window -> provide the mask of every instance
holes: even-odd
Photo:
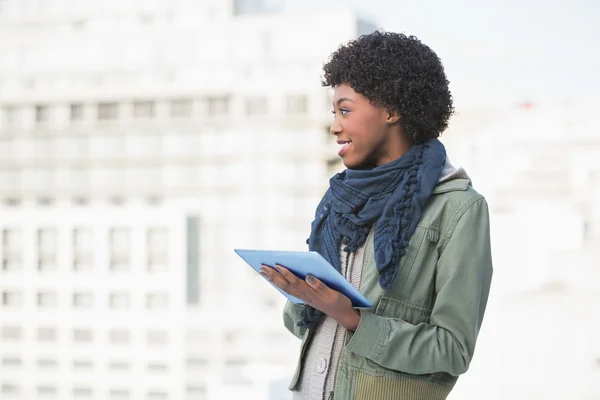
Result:
[[[187,165],[166,165],[163,169],[163,186],[165,189],[194,188],[198,186],[198,164],[189,164]],[[180,155],[185,157],[184,152],[189,152],[192,147],[188,146],[186,150],[182,151]],[[181,147],[187,146],[182,142],[177,145]],[[171,152],[171,148],[166,148],[167,152]],[[181,134],[179,137],[182,138]]]
[[[147,394],[147,399],[150,400],[167,400],[168,398],[168,396],[166,392],[158,391],[149,391]]]
[[[128,344],[130,340],[130,338],[129,331],[121,329],[122,330],[113,330],[109,332],[109,340],[111,344]]]
[[[113,370],[114,371],[126,371],[130,369],[130,364],[126,362],[111,362],[109,365],[109,369]]]
[[[50,327],[41,327],[37,329],[37,337],[38,341],[44,342],[55,341],[57,340],[57,332],[56,328]]]
[[[198,357],[188,357],[186,361],[186,367],[189,369],[203,369],[207,367],[208,367],[209,363],[207,359],[206,358]]]
[[[39,397],[54,397],[57,393],[57,391],[55,387],[51,386],[38,386],[37,389],[37,393]]]
[[[208,107],[208,112],[209,116],[223,116],[228,113],[229,105],[229,97],[212,97],[207,99]]]
[[[109,302],[110,304],[110,308],[115,309],[124,310],[129,309],[130,305],[130,297],[128,293],[124,292],[116,292],[110,294]]]
[[[57,367],[57,363],[56,360],[50,359],[38,359],[37,363],[37,367],[41,369],[53,369]]]
[[[147,235],[148,268],[149,271],[164,271],[167,269],[168,257],[168,233],[166,228],[153,228],[148,230]]]
[[[45,291],[47,292],[39,292],[37,295],[37,304],[39,308],[55,308],[57,307],[58,299],[57,293],[49,291]]]
[[[195,305],[199,304],[199,260],[200,222],[198,217],[192,216],[187,217],[186,225],[186,259],[187,263],[186,274],[186,280],[187,286],[186,299],[188,305]]]
[[[134,104],[134,118],[150,118],[154,116],[155,108],[155,103],[152,101],[135,101]]]
[[[2,202],[8,207],[14,207],[19,206],[21,202],[20,199],[16,198],[7,198]]]
[[[186,388],[186,398],[189,400],[205,400],[207,397],[207,392],[205,387],[204,386],[192,385],[188,385]]]
[[[92,269],[93,257],[93,234],[92,229],[86,228],[78,228],[73,230],[73,269],[76,271],[88,271]]]
[[[147,367],[148,372],[153,373],[165,373],[169,370],[168,369],[167,365],[163,363],[149,363]]]
[[[93,392],[91,388],[83,387],[76,387],[74,388],[73,389],[73,397],[76,398],[90,398],[93,396]]]
[[[76,371],[90,371],[93,369],[93,365],[92,361],[88,360],[74,360],[73,363],[73,369]]]
[[[190,330],[186,332],[186,341],[189,343],[206,343],[210,340],[210,336],[208,331],[204,330]]]
[[[170,111],[171,117],[190,117],[192,114],[192,105],[193,103],[191,99],[175,99],[170,101]]]
[[[129,188],[134,189],[138,188],[145,190],[155,189],[160,186],[161,172],[160,166],[157,165],[153,166],[131,166],[125,170],[127,185]]]
[[[57,233],[55,229],[38,229],[38,269],[41,271],[55,270],[56,268]]]
[[[18,191],[25,186],[23,182],[24,178],[22,177],[25,175],[23,169],[15,167],[13,168],[7,167],[3,167],[0,171],[0,189],[4,192],[13,192]],[[18,158],[18,150],[10,150],[13,152],[11,154],[13,158]],[[21,157],[24,158],[29,158],[27,157]]]
[[[159,205],[163,204],[164,201],[162,197],[154,195],[155,196],[149,196],[145,199],[147,204],[152,205]]]
[[[115,228],[110,230],[110,267],[112,271],[125,271],[129,270],[129,259],[130,231],[126,228]]]
[[[48,122],[49,118],[49,107],[46,105],[37,105],[35,108],[35,120],[37,124],[42,124]]]
[[[286,98],[286,111],[291,114],[306,113],[308,106],[307,95],[291,95]]]
[[[77,329],[73,330],[73,341],[82,343],[87,342],[92,342],[93,337],[92,332],[91,330],[87,329]]]
[[[22,238],[21,230],[17,229],[5,229],[2,231],[3,259],[3,270],[8,271],[13,271],[21,269]]]
[[[110,399],[112,400],[116,400],[129,399],[130,397],[130,392],[126,390],[120,389],[111,389],[110,392]]]
[[[38,159],[51,159],[53,156],[54,150],[57,146],[57,140],[52,137],[41,136],[34,139],[33,142],[34,157]],[[34,178],[42,177],[47,179],[47,177],[54,178],[53,174],[51,169],[45,168],[37,168],[32,171],[35,172]]]
[[[57,176],[54,170],[49,168],[34,168],[22,169],[22,187],[27,190],[43,192],[51,191],[55,186]],[[42,204],[43,201],[37,204],[45,205],[49,204]]]
[[[19,388],[16,385],[12,384],[4,383],[6,384],[2,384],[1,391],[2,394],[14,396],[14,395],[18,395],[20,392]]]
[[[1,332],[1,337],[2,339],[11,340],[17,340],[21,339],[22,334],[22,330],[21,327],[15,326],[3,326]]]
[[[149,309],[164,309],[168,308],[169,299],[167,293],[151,293],[146,296],[146,307]]]
[[[224,376],[224,385],[246,385],[251,383],[244,373],[244,370],[248,364],[246,360],[240,359],[230,359],[225,361]]]
[[[125,144],[126,156],[129,158],[146,158],[161,157],[164,151],[163,148],[162,132],[146,131],[148,132],[129,133],[125,138]],[[152,170],[160,167],[153,165],[140,165],[134,167],[141,171],[148,171],[152,172]],[[119,174],[124,168],[118,167]],[[155,186],[158,182],[153,181],[152,182]],[[128,169],[132,167],[131,165]]]
[[[235,0],[233,3],[233,9],[234,15],[255,14],[266,13],[270,13],[280,11],[283,7],[284,2],[279,0]]]
[[[114,120],[118,118],[118,103],[99,103],[97,113],[98,111],[98,120]]]
[[[10,107],[5,107],[3,110],[3,124],[6,126],[13,126],[17,124],[19,111],[17,107],[8,106]]]
[[[166,331],[158,330],[150,330],[147,334],[147,343],[150,345],[166,345],[168,340]]]
[[[78,292],[73,294],[73,307],[76,308],[85,309],[89,309],[93,307],[93,294],[89,293]]]
[[[245,110],[247,115],[263,115],[267,113],[267,101],[266,97],[256,97],[254,98],[249,98],[245,100]]]
[[[89,136],[85,136],[67,135],[69,136],[55,137],[51,143],[57,158],[67,159],[72,161],[74,160],[85,161],[89,160],[90,152],[96,150],[91,148],[91,140]],[[77,164],[72,164],[68,167],[63,167],[58,169],[57,179],[60,185],[75,189],[79,189],[79,185],[88,185],[89,170],[88,165],[81,165],[85,163],[79,163]],[[64,181],[69,179],[69,183]]]
[[[1,362],[2,367],[10,368],[14,368],[19,367],[23,364],[20,358],[12,357],[4,357],[2,360],[2,364]]]
[[[2,294],[2,305],[5,307],[9,307],[16,308],[21,307],[22,303],[22,296],[20,292],[16,291],[4,291]]]
[[[75,204],[77,206],[84,206],[90,203],[89,198],[80,196],[79,196],[72,198],[73,204]]]
[[[53,203],[54,205],[54,199],[49,197],[40,197],[36,199],[38,205],[45,206],[51,206]]]
[[[71,122],[75,122],[82,121],[84,118],[84,105],[79,103],[77,104],[71,104],[70,107],[70,120]]]

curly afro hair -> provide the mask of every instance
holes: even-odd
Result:
[[[400,116],[406,133],[411,136],[416,144],[420,144],[432,138],[437,138],[447,128],[448,120],[454,111],[452,97],[441,60],[431,49],[415,37],[397,33],[376,31],[353,40],[337,49],[323,67],[324,75],[321,85],[333,87],[345,83],[370,100],[372,104],[383,107],[391,113],[396,113]]]

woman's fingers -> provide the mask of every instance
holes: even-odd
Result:
[[[260,273],[273,284],[287,293],[302,300],[306,301],[305,288],[302,287],[302,281],[297,278],[286,269],[287,275],[285,275],[271,267],[263,265],[260,270]]]
[[[311,275],[307,276],[305,280],[300,279],[285,267],[278,265],[274,268],[263,264],[259,272],[262,275],[273,284],[285,292],[303,301],[307,304],[327,314],[337,320],[339,319],[348,320],[344,316],[350,315],[356,320],[356,311],[353,310],[350,299],[341,293],[335,290],[330,288],[323,282]],[[355,329],[357,322],[355,320],[351,326]]]
[[[277,264],[276,263],[275,269],[289,282],[296,285],[300,285],[302,282],[302,280],[298,278],[291,272],[286,268],[281,265]]]

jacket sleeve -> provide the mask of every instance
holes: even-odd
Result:
[[[304,309],[306,306],[303,304],[295,304],[287,301],[284,308],[283,317],[285,327],[293,334],[297,337],[303,339],[306,329],[305,327],[298,327],[296,323],[301,320]]]
[[[459,217],[451,236],[438,260],[436,272],[436,298],[430,317],[429,323],[421,323],[414,325],[403,320],[380,316],[368,311],[362,311],[358,327],[347,346],[346,350],[367,358],[386,368],[412,374],[423,374],[444,372],[457,376],[467,371],[474,351],[477,336],[480,329],[488,297],[493,270],[491,256],[489,216],[487,204],[484,198],[478,198]]]

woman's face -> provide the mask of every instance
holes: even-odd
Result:
[[[334,88],[333,108],[334,120],[330,128],[330,132],[335,135],[340,146],[339,154],[345,166],[350,169],[370,169],[392,161],[398,158],[410,148],[410,144],[406,142],[397,116],[391,115],[382,107],[374,105],[364,96],[355,92],[353,88],[346,84],[341,84]]]

